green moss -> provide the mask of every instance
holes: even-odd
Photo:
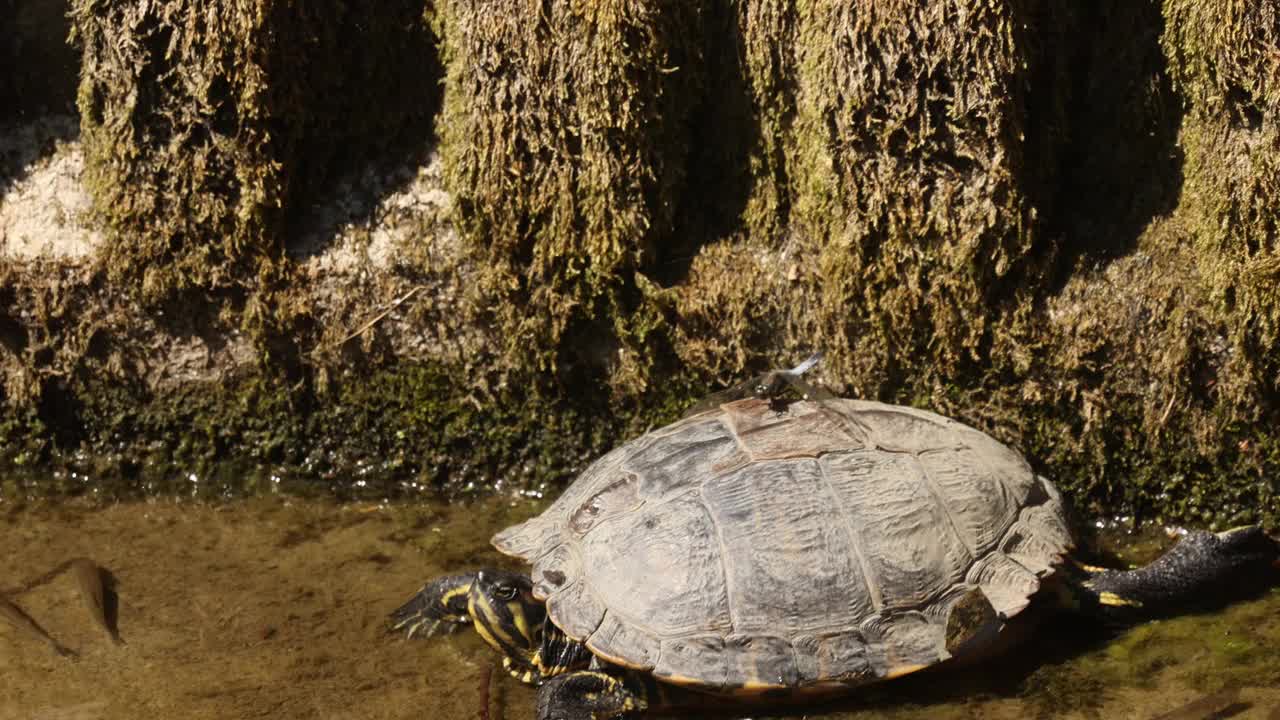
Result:
[[[0,466],[21,470],[32,467],[38,467],[46,455],[45,449],[48,442],[49,430],[35,413],[29,410],[25,412],[7,412],[0,422]]]
[[[1279,661],[1280,624],[1275,619],[1275,606],[1280,594],[1273,592],[1261,599],[1231,606],[1212,616],[1184,616],[1130,630],[1106,647],[1106,667],[1099,668],[1123,684],[1152,683],[1156,672],[1182,658],[1195,656],[1196,661],[1193,665],[1180,664],[1175,671],[1183,683],[1201,691],[1215,691],[1227,687],[1255,686],[1270,687],[1280,680]],[[1252,628],[1248,634],[1241,634],[1241,628]]]
[[[1248,397],[1267,396],[1274,400],[1280,360],[1273,351],[1280,339],[1280,230],[1280,155],[1275,150],[1280,139],[1276,124],[1280,119],[1280,92],[1273,81],[1280,35],[1275,26],[1274,10],[1263,4],[1241,4],[1211,0],[1165,0],[1166,29],[1163,38],[1171,76],[1187,103],[1187,116],[1179,141],[1186,155],[1186,182],[1178,212],[1196,249],[1197,262],[1206,283],[1222,311],[1225,334],[1241,352],[1233,358],[1221,392],[1233,394],[1242,405]]]
[[[1269,3],[1238,3],[1227,0],[1163,0],[1165,23],[1164,45],[1170,61],[1170,74],[1196,112],[1233,124],[1249,123],[1263,115],[1273,117],[1280,108],[1280,89],[1270,80],[1276,64],[1275,54],[1280,33],[1275,26],[1275,8]]]
[[[505,490],[540,492],[560,484],[610,447],[636,432],[636,426],[668,421],[687,405],[666,394],[628,415],[608,416],[605,408],[582,406],[512,390],[480,402],[460,380],[461,369],[428,364],[383,368],[366,377],[333,381],[323,394],[268,375],[248,375],[228,384],[184,386],[152,394],[113,383],[90,382],[53,389],[45,407],[61,409],[57,419],[35,412],[6,419],[0,430],[7,450],[0,458],[0,473],[16,473],[28,466],[54,467],[53,481],[30,478],[22,487],[31,494],[78,494],[89,490],[110,497],[174,493],[213,497],[288,489],[295,492],[378,498],[441,492],[452,494]],[[48,421],[77,430],[49,437]]]

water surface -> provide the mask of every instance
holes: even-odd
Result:
[[[73,557],[91,557],[118,578],[120,646],[113,645],[92,619],[70,574],[13,597],[52,636],[78,653],[78,660],[63,659],[5,622],[0,627],[0,718],[96,719],[173,718],[478,718],[484,677],[496,664],[495,655],[470,631],[414,642],[386,634],[385,616],[430,577],[497,564],[513,566],[487,546],[492,532],[538,512],[546,502],[496,497],[472,502],[338,503],[275,497],[207,503],[156,499],[103,506],[80,501],[26,501],[0,498],[0,589],[15,589]],[[1280,591],[1216,612],[1151,623],[1121,632],[1103,632],[1085,620],[1051,620],[1018,654],[963,674],[908,677],[837,703],[777,710],[731,709],[720,718],[824,718],[831,720],[989,718],[1154,718],[1224,689],[1226,709],[1194,710],[1180,718],[1223,717],[1270,719],[1280,706]],[[489,690],[490,718],[532,720],[534,692],[495,669]],[[1136,559],[1157,548],[1123,539],[1115,549]]]

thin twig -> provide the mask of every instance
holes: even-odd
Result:
[[[1177,397],[1176,393],[1171,396],[1171,397],[1158,423],[1158,427],[1163,427],[1170,415]]]
[[[401,305],[409,300],[420,291],[428,287],[423,285],[418,285],[411,288],[406,294],[392,302],[389,306],[338,342],[331,347],[339,347],[360,335],[377,323],[382,320]]]

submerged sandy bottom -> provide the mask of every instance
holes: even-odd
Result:
[[[480,714],[482,677],[496,662],[473,632],[410,642],[387,634],[384,617],[429,577],[502,561],[485,542],[494,530],[538,512],[538,503],[497,498],[473,504],[349,505],[270,498],[213,505],[160,501],[98,507],[0,502],[0,589],[16,588],[71,557],[88,556],[110,570],[118,579],[120,646],[113,645],[85,608],[69,575],[14,597],[18,604],[79,658],[66,660],[5,622],[0,624],[0,719],[67,720],[157,718],[476,718]],[[1173,717],[1280,718],[1280,590],[1222,612],[1149,624],[1109,638],[1067,621],[1053,624],[1016,657],[961,675],[910,678],[841,703],[776,712],[733,711],[722,717],[830,718],[836,720],[883,718],[1154,718],[1223,688],[1239,691],[1224,709],[1194,710]],[[496,670],[490,690],[492,719],[532,720],[534,693]]]

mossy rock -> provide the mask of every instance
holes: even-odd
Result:
[[[638,0],[503,3],[492,0],[446,0],[437,5],[436,15],[447,73],[445,100],[439,124],[447,187],[454,196],[459,228],[477,253],[482,270],[476,306],[503,329],[501,352],[510,365],[548,371],[556,367],[561,351],[589,333],[644,334],[628,317],[640,304],[632,274],[648,268],[671,235],[678,196],[684,189],[691,109],[702,86],[702,3],[672,3]]]
[[[1094,0],[1067,8],[957,0],[838,7],[796,0],[664,4],[641,0],[558,4],[446,0],[429,17],[441,38],[447,93],[438,126],[453,227],[424,222],[422,232],[461,233],[459,257],[400,247],[409,259],[338,298],[316,296],[278,251],[290,207],[338,161],[307,143],[339,133],[307,104],[319,82],[307,63],[281,63],[308,38],[332,48],[336,31],[303,33],[327,20],[281,4],[263,15],[212,13],[227,31],[176,70],[156,60],[161,37],[202,39],[204,30],[167,35],[139,5],[100,7],[78,18],[92,60],[121,26],[137,35],[138,101],[105,79],[122,69],[88,65],[82,90],[90,180],[117,214],[107,278],[67,278],[60,291],[34,292],[36,273],[0,299],[0,339],[17,326],[25,340],[0,352],[7,403],[30,409],[4,431],[42,458],[140,436],[159,439],[159,454],[210,469],[234,454],[350,487],[359,477],[447,487],[539,487],[566,479],[592,454],[674,417],[701,393],[826,349],[818,378],[842,394],[927,407],[976,425],[1021,450],[1089,513],[1222,526],[1260,519],[1280,524],[1280,381],[1275,264],[1277,157],[1273,87],[1257,81],[1275,30],[1266,20],[1274,4]],[[97,323],[212,336],[255,324],[247,362],[224,391],[159,392],[146,381],[130,335],[99,330]],[[148,293],[188,286],[223,290],[193,306],[209,316],[180,329],[140,310],[95,316],[74,310],[149,272]],[[424,309],[353,334],[347,320],[379,312],[361,292],[402,299],[410,284]],[[203,73],[217,83],[165,83],[168,72]],[[291,29],[269,43],[246,43],[277,23]],[[74,422],[61,424],[50,397],[68,399]]]
[[[1272,1],[1239,4],[1218,0],[1165,0],[1166,27],[1163,40],[1169,59],[1170,73],[1188,108],[1179,142],[1186,155],[1186,182],[1178,212],[1195,247],[1199,268],[1221,309],[1225,332],[1236,352],[1220,392],[1233,394],[1240,405],[1259,399],[1274,408],[1280,358],[1275,351],[1280,341],[1280,179],[1280,86],[1274,80],[1280,65],[1280,5]]]
[[[75,33],[85,49],[79,96],[87,182],[97,213],[112,233],[104,258],[116,281],[139,287],[146,298],[164,299],[181,290],[250,287],[288,273],[282,258],[287,218],[316,193],[326,177],[406,138],[418,143],[426,135],[436,102],[438,76],[434,42],[419,2],[356,4],[337,1],[306,5],[276,0],[207,3],[186,1],[101,3],[77,0],[71,9]]]

